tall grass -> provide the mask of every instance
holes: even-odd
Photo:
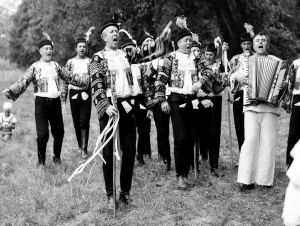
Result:
[[[12,63],[7,59],[5,58],[0,58],[0,71],[7,71],[16,70],[17,66],[16,68],[16,64]]]
[[[230,226],[245,225],[282,225],[281,219],[282,205],[287,181],[284,162],[289,116],[283,112],[279,122],[279,130],[275,187],[268,190],[256,189],[247,193],[240,193],[235,182],[236,178],[236,171],[232,172],[230,168],[230,159],[227,116],[227,104],[223,103],[223,114],[221,142],[220,165],[225,174],[224,178],[217,179],[210,176],[208,167],[203,163],[200,167],[200,174],[196,181],[196,186],[190,191],[182,191],[176,190],[176,185],[174,160],[172,158],[172,172],[165,174],[162,161],[158,160],[156,148],[156,134],[154,125],[152,123],[151,139],[153,155],[153,160],[146,159],[146,165],[142,167],[135,166],[132,189],[133,206],[126,210],[118,210],[116,219],[113,218],[113,213],[106,208],[106,200],[100,160],[99,159],[91,175],[90,180],[86,183],[90,167],[68,184],[67,179],[80,163],[81,159],[78,152],[69,107],[67,110],[68,114],[64,118],[65,134],[62,152],[62,166],[55,166],[52,161],[52,139],[49,140],[48,145],[46,168],[42,170],[35,167],[37,159],[36,148],[36,137],[34,117],[34,97],[30,88],[14,104],[13,113],[19,118],[13,140],[7,143],[0,142],[0,225],[68,225],[72,226],[93,225],[208,225],[217,226],[226,225]],[[0,80],[0,91],[7,87],[23,72],[18,70],[0,71]],[[89,150],[91,151],[99,133],[99,126],[96,114],[93,107],[91,121]],[[233,133],[235,162],[238,157],[237,143]],[[0,103],[4,103],[4,98],[0,95]],[[192,174],[189,180],[193,180]]]

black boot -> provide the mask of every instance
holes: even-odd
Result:
[[[130,203],[129,198],[129,194],[128,192],[120,191],[119,197],[119,201],[121,205],[122,204],[126,206],[128,206]]]
[[[83,159],[87,159],[88,158],[87,147],[88,131],[88,129],[81,129],[81,134],[80,132],[81,138],[81,155]]]
[[[144,155],[137,155],[137,160],[139,164],[140,165],[144,165],[145,163],[143,156]]]

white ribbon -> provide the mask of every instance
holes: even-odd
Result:
[[[120,118],[119,113],[117,115],[110,117],[108,122],[106,126],[98,138],[96,142],[96,146],[93,152],[93,155],[90,157],[76,169],[70,177],[69,176],[68,182],[70,182],[74,176],[79,174],[82,173],[86,166],[96,158],[96,156],[99,156],[102,161],[106,164],[106,162],[103,157],[102,155],[102,151],[103,149],[113,137],[117,131],[119,119]],[[115,154],[117,160],[120,160],[119,150],[118,143],[119,136],[116,136],[115,142],[114,147],[115,145],[115,149],[114,156]],[[107,139],[107,135],[112,131],[112,132]],[[93,165],[91,170],[92,170],[94,165]]]

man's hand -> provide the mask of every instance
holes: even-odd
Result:
[[[245,75],[238,70],[239,71],[237,71],[231,75],[230,82],[234,84],[235,79],[240,85],[248,84],[247,83],[247,79]]]
[[[229,50],[229,46],[227,42],[223,42],[222,49],[224,51],[228,51]]]
[[[198,98],[207,96],[207,94],[201,89],[199,89],[198,93],[197,91],[197,96]]]
[[[111,117],[111,116],[116,115],[118,114],[118,110],[113,106],[111,105],[107,108],[106,113],[107,115]]]
[[[202,83],[200,82],[195,82],[197,83],[193,84],[192,91],[193,89],[193,92],[197,93],[201,88],[202,87]]]
[[[2,91],[2,93],[6,98],[10,99],[9,90],[10,89],[6,89]]]
[[[205,109],[206,108],[213,107],[213,102],[212,104],[211,100],[207,99],[203,100],[202,99],[201,103]]]
[[[161,103],[161,107],[162,111],[166,114],[170,114],[171,109],[167,101],[165,101]]]

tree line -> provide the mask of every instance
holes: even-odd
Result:
[[[122,28],[128,29],[135,39],[145,31],[155,35],[159,34],[168,22],[177,16],[184,15],[188,18],[188,27],[195,33],[199,34],[199,40],[203,43],[213,42],[214,37],[220,36],[230,44],[229,56],[239,52],[239,36],[242,31],[244,22],[252,24],[255,32],[264,31],[268,33],[271,38],[270,53],[285,59],[292,59],[296,57],[300,49],[300,14],[300,2],[296,0],[210,0],[50,0],[23,0],[17,11],[11,18],[12,24],[9,33],[9,57],[11,61],[22,67],[29,65],[38,59],[37,43],[42,37],[41,30],[46,31],[54,41],[55,49],[55,59],[61,63],[65,63],[68,59],[74,55],[74,39],[84,33],[91,26],[96,26],[96,32],[92,35],[90,45],[90,55],[104,47],[100,39],[99,29],[103,21],[117,12],[120,16]]]

